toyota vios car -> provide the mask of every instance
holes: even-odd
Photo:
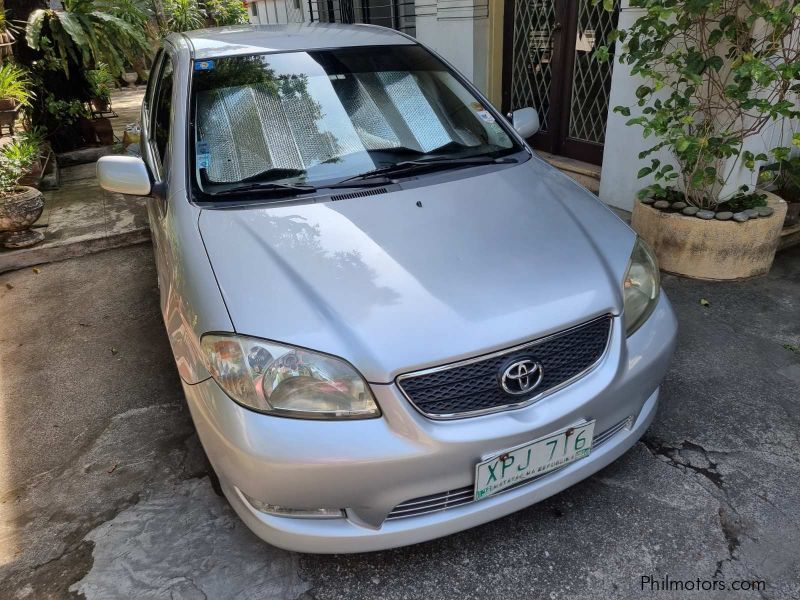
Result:
[[[658,267],[649,248],[595,197],[534,155],[524,141],[539,128],[534,108],[516,110],[510,123],[459,73],[410,37],[381,27],[316,25],[233,27],[169,36],[154,66],[142,111],[141,157],[120,156],[101,159],[97,173],[106,190],[150,197],[148,203],[164,319],[191,414],[203,446],[233,508],[257,536],[284,549],[322,553],[378,550],[432,539],[497,519],[565,489],[619,458],[643,433],[655,415],[659,388],[674,346],[677,321],[660,287]]]

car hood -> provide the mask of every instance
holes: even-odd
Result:
[[[462,172],[463,178],[390,193],[343,200],[201,211],[199,228],[236,332],[330,353],[348,359],[371,383],[391,382],[398,374],[501,349],[567,328],[604,313],[620,314],[622,302],[620,286],[634,242],[634,233],[587,191],[536,158],[521,164],[474,176],[477,169]]]

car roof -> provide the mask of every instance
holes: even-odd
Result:
[[[193,58],[202,59],[279,51],[290,51],[363,46],[374,46],[408,44],[415,44],[414,40],[391,29],[372,25],[356,24],[314,23],[293,23],[286,25],[250,25],[232,26],[191,31],[182,34],[192,49]]]

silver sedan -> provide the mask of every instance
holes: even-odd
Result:
[[[224,493],[240,517],[260,538],[286,549],[321,553],[371,551],[424,541],[492,521],[566,489],[614,461],[636,442],[654,418],[660,385],[675,345],[676,323],[651,250],[593,195],[534,155],[524,140],[539,128],[534,108],[515,110],[510,124],[467,80],[433,52],[403,34],[372,26],[311,25],[207,29],[168,37],[157,59],[142,110],[141,156],[108,156],[98,163],[99,180],[107,190],[147,196],[164,319],[192,418]]]

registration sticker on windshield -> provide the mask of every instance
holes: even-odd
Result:
[[[198,169],[208,169],[210,166],[210,151],[208,142],[204,140],[199,140],[196,145],[196,165]]]
[[[477,102],[472,102],[470,105],[475,112],[478,117],[483,121],[487,123],[495,123],[495,119],[485,108],[481,103]]]
[[[194,71],[209,71],[214,69],[214,60],[203,60],[201,61],[196,61],[194,64]]]

